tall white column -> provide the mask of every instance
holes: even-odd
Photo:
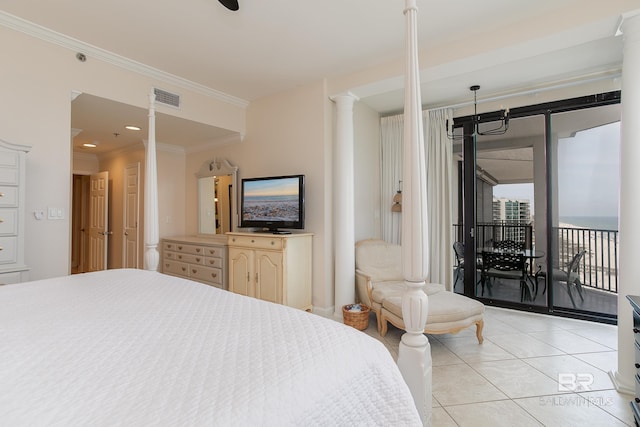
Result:
[[[149,114],[148,112],[149,123],[148,138],[146,150],[145,175],[144,188],[144,216],[145,220],[144,227],[144,233],[145,249],[144,262],[146,270],[157,271],[159,263],[159,253],[157,248],[159,240],[159,225],[158,202],[157,175],[157,163],[155,133],[155,94],[152,92],[149,96]]]
[[[336,103],[336,131],[334,153],[333,185],[334,197],[334,267],[335,299],[334,316],[342,319],[342,306],[355,302],[355,236],[354,191],[354,138],[353,107],[357,97],[349,93],[330,97]]]
[[[429,341],[423,333],[428,315],[428,298],[423,289],[429,273],[428,221],[426,191],[426,171],[418,58],[417,35],[417,11],[416,0],[405,0],[406,36],[405,94],[404,117],[403,170],[402,249],[403,273],[407,290],[402,299],[402,310],[406,333],[402,336],[399,348],[398,365],[409,388],[424,425],[431,426],[432,400],[432,361]]]
[[[640,222],[637,217],[640,209],[640,146],[640,78],[640,9],[623,16],[621,27],[624,39],[621,96],[622,108],[620,158],[619,261],[618,318],[618,370],[610,373],[617,390],[634,394],[634,378],[636,372],[635,363],[632,309],[625,295],[640,295],[640,231]]]

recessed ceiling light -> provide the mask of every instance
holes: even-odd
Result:
[[[95,141],[92,143],[82,143],[83,147],[92,148],[93,148],[97,147],[98,143],[99,142]]]
[[[126,129],[136,131],[140,131],[141,129],[140,127],[131,125],[129,125],[125,126]]]

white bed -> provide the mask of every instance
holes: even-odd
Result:
[[[0,287],[0,424],[13,426],[30,425],[88,426],[111,425],[421,425],[420,419],[409,390],[390,354],[380,342],[357,330],[320,316],[220,290],[203,284],[144,270],[121,269],[56,278]]]

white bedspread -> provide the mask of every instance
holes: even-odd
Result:
[[[138,270],[110,270],[0,287],[0,425],[15,426],[32,425],[83,426],[110,425],[235,425],[382,425],[391,426],[420,424],[410,393],[391,356],[381,343],[363,333],[334,321],[312,314],[238,295],[201,284],[153,272]]]

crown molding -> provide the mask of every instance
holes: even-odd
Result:
[[[0,10],[0,25],[76,52],[81,52],[88,56],[130,71],[179,87],[228,103],[241,108],[246,108],[250,102],[245,100],[163,71],[113,53],[106,50],[75,39]]]

